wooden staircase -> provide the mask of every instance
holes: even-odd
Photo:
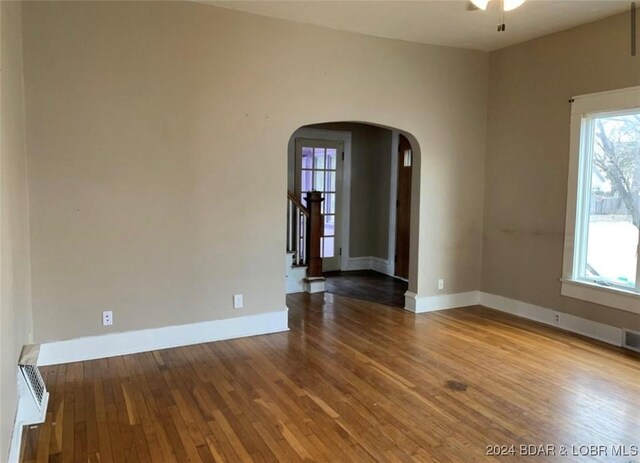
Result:
[[[320,245],[323,221],[321,209],[323,198],[320,192],[312,191],[305,194],[306,206],[290,189],[287,193],[287,235],[286,244],[287,266],[286,270],[287,282],[287,293],[304,291],[311,292],[324,291],[324,279],[322,275],[322,260],[320,250]],[[305,269],[303,273],[300,269]]]

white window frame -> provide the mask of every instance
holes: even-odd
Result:
[[[582,225],[587,218],[588,210],[581,206],[586,197],[584,179],[590,178],[591,165],[590,150],[593,120],[591,116],[618,113],[640,109],[640,86],[618,90],[577,96],[572,99],[570,138],[570,156],[567,201],[563,264],[563,276],[561,280],[561,295],[571,297],[640,314],[640,255],[638,259],[638,269],[635,287],[614,285],[609,282],[599,282],[580,277],[577,272],[583,267],[585,257],[578,249],[580,241],[585,239],[586,226]]]

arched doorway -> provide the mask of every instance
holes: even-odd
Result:
[[[404,131],[378,124],[346,121],[311,124],[300,127],[291,135],[288,148],[288,192],[305,206],[305,194],[314,190],[322,193],[322,229],[319,246],[323,272],[374,272],[391,280],[374,282],[368,287],[375,298],[375,289],[395,286],[405,289],[395,291],[395,305],[404,307],[404,292],[409,282],[417,277],[417,255],[411,249],[417,250],[417,216],[419,197],[413,190],[419,183],[413,177],[420,173],[416,166],[419,155],[417,143],[412,135]],[[352,283],[355,292],[365,294],[368,283]],[[287,282],[288,293],[304,289],[304,285],[293,285]],[[403,284],[394,285],[392,280],[401,280]],[[288,269],[287,278],[296,279]]]

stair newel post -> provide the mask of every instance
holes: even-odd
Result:
[[[321,207],[324,200],[321,193],[316,191],[311,191],[306,194],[307,207],[309,211],[309,217],[307,223],[307,238],[308,278],[315,278],[322,277],[322,261],[320,249],[322,232],[322,212]]]

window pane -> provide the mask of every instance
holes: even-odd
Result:
[[[304,192],[310,191],[312,188],[312,171],[308,170],[303,170],[301,173],[301,191]]]
[[[322,241],[322,257],[334,257],[334,239],[335,238],[332,237],[328,238],[323,238]]]
[[[325,191],[330,192],[335,192],[336,190],[336,172],[328,171],[326,173],[326,187]]]
[[[336,164],[337,154],[336,149],[327,148],[326,152],[327,158],[327,164],[326,168],[329,169],[335,170],[336,168]]]
[[[335,215],[325,215],[324,218],[324,227],[323,236],[334,236],[335,234]]]
[[[582,273],[588,277],[607,281],[619,285],[635,286],[637,266],[638,239],[639,233],[638,225],[633,223],[633,217],[639,217],[640,205],[640,113],[636,114],[614,115],[593,118],[593,141],[591,167],[591,184],[588,201],[589,207],[588,216],[586,248],[586,263]]]
[[[591,215],[589,225],[589,232],[586,275],[590,277],[601,278],[622,285],[635,286],[637,263],[636,251],[638,244],[638,230],[629,219],[622,216],[611,216]]]
[[[324,191],[324,171],[314,171],[314,189],[317,191]]]
[[[324,148],[315,148],[314,161],[314,168],[317,169],[324,169],[325,162],[324,161],[324,155],[325,151]]]
[[[305,169],[310,169],[312,168],[313,156],[313,148],[309,147],[303,147],[302,150],[302,168]]]
[[[326,214],[334,214],[335,212],[335,199],[336,195],[333,193],[328,193],[324,195],[325,198],[323,202],[323,213]]]

